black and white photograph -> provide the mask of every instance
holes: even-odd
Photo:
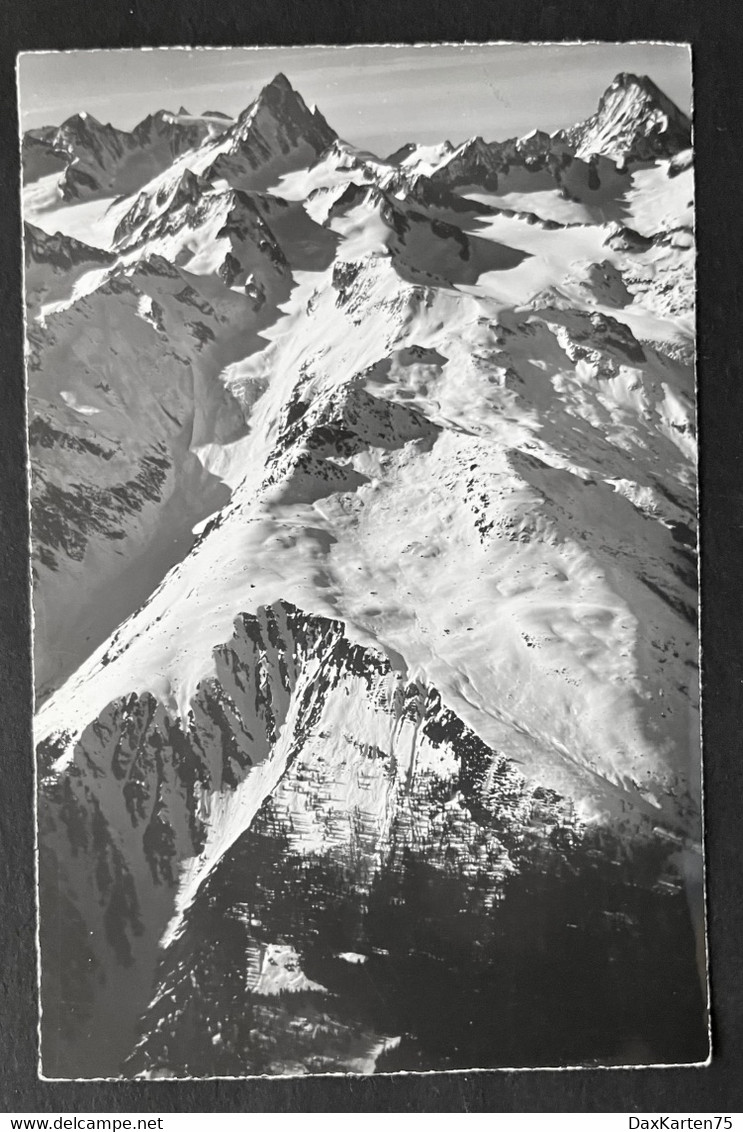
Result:
[[[710,1061],[699,685],[692,53],[684,42],[509,43],[33,51],[19,56],[27,402],[33,572],[40,1073],[43,1080],[155,1080],[702,1065]]]

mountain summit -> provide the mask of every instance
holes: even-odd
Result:
[[[219,153],[206,174],[213,179],[224,178],[235,188],[266,186],[275,172],[285,172],[307,165],[338,137],[318,110],[310,110],[285,76],[280,73],[264,87],[256,98],[238,117],[234,124],[220,140]]]
[[[60,127],[31,131],[23,137],[23,159],[24,183],[31,183],[62,167],[57,189],[63,200],[70,201],[132,192],[169,166],[179,154],[200,144],[210,132],[207,124],[196,119],[183,122],[168,112],[160,110],[148,116],[130,132],[100,122],[86,111],[70,116]]]
[[[575,148],[576,156],[586,158],[595,153],[626,161],[640,161],[671,157],[691,146],[691,124],[689,119],[657,86],[649,77],[623,72],[618,74],[600,98],[597,111],[592,117],[564,132],[564,139]]]

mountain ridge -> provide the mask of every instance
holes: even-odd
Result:
[[[659,1025],[632,1063],[696,1055],[704,1044],[703,1007],[688,971],[702,907],[685,901],[698,884],[701,858],[696,597],[693,178],[683,129],[650,86],[612,86],[573,141],[537,130],[517,140],[406,148],[384,160],[347,144],[280,74],[235,119],[216,126],[180,112],[164,131],[174,143],[122,192],[85,185],[85,169],[132,170],[105,131],[80,161],[79,196],[65,198],[52,171],[25,186],[29,414],[35,560],[44,1072],[53,1076],[195,1076],[463,1068],[526,1063],[626,1062],[638,1015],[611,1028],[621,1008],[607,971],[591,983],[591,1008],[564,945],[574,929],[597,972],[605,952],[643,974],[640,999],[679,1013],[679,1038]],[[514,1036],[525,1007],[492,974],[523,948],[523,995],[532,972],[556,1019],[565,1008],[535,938],[520,939],[533,891],[542,893],[541,931],[559,939],[568,988],[586,1013],[586,1028],[501,1041],[484,1022],[502,1003]],[[436,978],[453,1023],[448,1038],[420,1010]],[[85,119],[66,123],[70,146],[99,132]],[[401,978],[417,991],[397,1009],[388,989]],[[152,115],[138,136],[145,154],[165,115]],[[476,1019],[491,1045],[465,1037]],[[675,964],[658,960],[677,933]],[[64,1028],[58,1022],[62,1002],[77,1004]],[[375,1006],[366,974],[386,990]],[[558,912],[568,893],[575,921]],[[424,928],[403,918],[407,901]]]
[[[626,72],[620,72],[601,97],[596,114],[561,135],[572,144],[578,144],[578,154],[601,152],[610,157],[617,156],[624,161],[673,156],[691,146],[691,122],[656,85],[648,76],[639,76]]]
[[[570,146],[578,158],[595,153],[625,161],[663,156],[672,157],[690,146],[690,121],[650,79],[621,71],[603,93],[595,116],[550,135],[536,129],[523,137],[488,143],[476,136],[454,146],[448,140],[438,148],[446,163],[473,158],[494,169],[526,154],[541,161],[554,152],[559,156]],[[58,127],[40,127],[24,132],[24,169],[39,162],[67,161],[61,184],[63,197],[68,200],[100,189],[92,168],[86,168],[85,151],[94,150],[94,165],[104,166],[103,153],[116,160],[127,147],[149,143],[152,132],[167,135],[173,157],[214,134],[204,121],[214,122],[217,112],[209,112],[195,119],[182,106],[176,115],[162,109],[148,115],[128,132],[102,123],[85,111],[70,116]],[[310,110],[285,76],[279,72],[233,121],[225,116],[224,132],[231,140],[227,156],[221,155],[208,175],[213,179],[223,172],[230,153],[235,157],[256,130],[255,120],[266,112],[304,131],[304,138],[319,152],[338,138],[317,109]],[[409,142],[385,159],[392,166],[409,163],[417,147]],[[261,138],[253,137],[253,147],[260,146]],[[35,163],[30,156],[34,148],[38,151]]]

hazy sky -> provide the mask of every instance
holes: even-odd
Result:
[[[156,108],[177,110],[181,104],[191,111],[217,110],[236,115],[278,71],[283,71],[308,104],[316,103],[331,125],[344,139],[383,154],[410,140],[428,143],[448,138],[456,143],[477,133],[490,140],[521,134],[537,127],[551,132],[593,114],[600,94],[620,70],[649,75],[684,111],[689,112],[691,95],[690,57],[687,47],[667,44],[613,44],[549,45],[497,44],[492,45],[271,48],[121,50],[26,54],[19,57],[19,86],[23,129],[57,123],[84,109],[103,121],[128,130]]]

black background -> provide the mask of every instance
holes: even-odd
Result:
[[[743,622],[741,468],[743,353],[741,349],[743,154],[743,12],[736,3],[707,0],[367,0],[356,3],[327,0],[77,0],[5,0],[0,15],[0,379],[0,507],[0,931],[0,1112],[372,1111],[562,1111],[729,1112],[743,1109],[743,940],[742,752]],[[668,40],[692,43],[694,55],[698,262],[698,369],[701,449],[703,705],[708,887],[714,1051],[711,1067],[693,1069],[496,1072],[377,1078],[256,1079],[243,1082],[48,1083],[37,1080],[37,1036],[29,579],[20,265],[21,261],[15,55],[23,50],[180,45],[234,45],[497,40]]]

